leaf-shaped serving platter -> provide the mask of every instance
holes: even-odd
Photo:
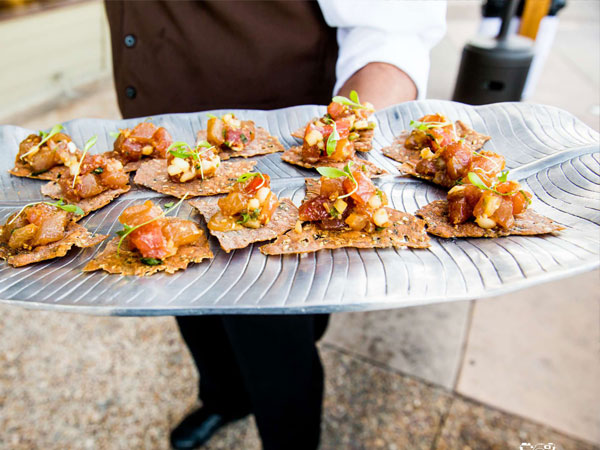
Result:
[[[380,151],[415,118],[438,111],[451,118],[463,120],[479,132],[493,136],[485,147],[505,155],[513,179],[519,179],[535,197],[533,209],[566,227],[560,234],[537,237],[516,237],[445,240],[433,237],[429,250],[393,249],[352,249],[326,250],[302,256],[263,256],[256,245],[226,254],[211,237],[214,259],[190,266],[187,270],[171,275],[159,274],[146,278],[116,276],[102,272],[84,273],[80,270],[105,244],[96,248],[70,252],[66,257],[17,269],[0,264],[0,301],[27,307],[112,315],[153,315],[227,313],[314,313],[391,308],[495,296],[599,267],[600,254],[600,159],[598,134],[567,112],[552,107],[512,103],[475,107],[444,101],[417,101],[394,106],[376,113],[377,125],[373,150],[365,157],[390,172],[376,182],[387,194],[394,208],[412,213],[429,202],[445,197],[445,191],[425,182],[399,175],[396,162],[383,156]],[[0,221],[27,203],[42,199],[39,181],[9,176],[19,142],[32,131],[13,126],[0,126],[0,150],[2,154],[0,177]],[[234,111],[240,118],[251,119],[278,137],[286,148],[298,142],[289,134],[325,110],[323,106],[301,106],[272,111]],[[256,158],[258,169],[271,175],[273,188],[279,196],[289,196],[298,206],[304,195],[304,178],[317,173],[283,163],[278,153]],[[173,199],[144,189],[134,189],[80,222],[94,232],[113,235],[118,228],[117,216],[126,207],[149,197],[163,204]],[[79,119],[64,123],[66,130],[80,146],[91,136],[98,133],[97,152],[112,148],[111,131],[137,124],[138,120]],[[167,127],[175,140],[194,141],[197,130],[205,128],[208,112],[157,116],[151,118],[155,124]],[[186,203],[178,216],[200,221],[198,214]]]

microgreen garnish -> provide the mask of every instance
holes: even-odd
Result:
[[[95,169],[92,171],[96,174],[100,174],[103,173],[104,169],[101,167],[99,167]]]
[[[327,155],[330,156],[335,152],[338,141],[340,138],[335,122],[332,124],[333,129],[327,140],[326,149]]]
[[[266,180],[262,173],[260,172],[254,172],[250,173],[246,173],[241,175],[237,180],[239,182],[244,182],[254,177],[259,176],[262,180],[261,184],[257,187],[256,186],[256,190],[260,189],[261,188],[265,185],[266,181]]]
[[[422,131],[426,131],[432,128],[441,128],[446,126],[453,125],[452,122],[423,122],[412,120],[411,121],[409,125],[414,128],[418,129]]]
[[[354,162],[350,161],[345,165],[343,170],[331,167],[320,167],[316,170],[323,176],[330,178],[347,177],[353,182],[354,186],[353,190],[349,193],[338,197],[340,199],[345,198],[350,196],[356,192],[358,188],[358,183],[352,173],[351,167]]]
[[[530,198],[526,195],[524,190],[515,191],[506,193],[502,193],[494,188],[495,184],[491,187],[488,187],[481,179],[477,174],[473,172],[469,172],[468,177],[469,181],[475,186],[479,188],[484,190],[488,190],[502,196],[511,196],[517,193],[517,192],[521,193],[528,203],[528,205],[532,203]],[[501,182],[505,182],[508,175],[508,170],[502,172],[501,176],[505,179]]]
[[[116,232],[120,237],[117,248],[117,255],[119,255],[121,246],[125,238],[134,231],[141,227],[146,225],[159,219],[166,216],[170,212],[175,210],[177,206],[181,205],[186,198],[188,194],[187,191],[184,196],[179,200],[175,206],[171,208],[167,211],[163,211],[156,217],[136,226],[131,226],[127,224],[123,223],[123,229]]]
[[[348,98],[341,96],[336,96],[332,98],[333,102],[342,104],[343,105],[349,106],[355,109],[364,109],[367,107],[361,104],[357,92],[354,90],[352,90]]]
[[[498,181],[501,182],[505,182],[507,181],[508,173],[509,175],[509,170],[503,170],[498,177]]]
[[[326,124],[334,124],[335,122],[328,113],[320,120]]]
[[[257,219],[260,213],[260,208],[258,208],[249,213],[241,213],[242,219],[235,222],[238,224],[242,224],[242,225],[246,223],[250,220],[254,220]]]
[[[163,262],[162,260],[154,258],[148,258],[144,257],[139,260],[143,263],[143,264],[153,266],[157,265],[161,265]]]
[[[173,207],[174,206],[174,202],[167,202],[169,203],[165,203],[164,206],[165,209],[169,209]]]
[[[74,188],[76,183],[77,178],[80,172],[81,166],[87,153],[90,148],[94,146],[97,140],[97,135],[95,135],[89,139],[86,143],[84,147],[83,153],[80,160],[79,160],[77,168],[73,178],[72,188]]]
[[[84,211],[80,207],[76,205],[66,204],[62,198],[55,203],[49,202],[44,202],[46,201],[30,203],[23,206],[19,211],[6,225],[9,225],[15,221],[23,212],[27,208],[34,205],[39,204],[45,204],[59,208],[67,212],[73,213],[77,215],[83,215]]]
[[[113,139],[117,139],[119,136],[121,132],[119,131],[113,131],[109,132],[109,134]]]
[[[38,144],[32,147],[24,154],[20,156],[21,161],[30,154],[35,154],[44,143],[45,143],[52,137],[64,129],[61,124],[57,124],[51,129],[49,133],[46,133],[40,130],[40,136],[42,139]]]

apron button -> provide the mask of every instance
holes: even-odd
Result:
[[[136,88],[132,86],[129,86],[125,88],[125,93],[126,97],[130,99],[134,99],[136,97],[137,93],[137,92]]]
[[[131,48],[135,46],[136,42],[136,37],[132,34],[127,34],[124,39],[124,43],[126,47]]]

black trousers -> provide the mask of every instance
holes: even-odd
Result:
[[[225,316],[182,316],[176,318],[182,335],[191,352],[200,374],[199,396],[204,406],[222,414],[236,417],[254,413],[264,450],[297,449],[309,450],[317,448],[319,442],[323,392],[323,369],[315,343],[324,333],[329,319],[328,315],[229,315]]]

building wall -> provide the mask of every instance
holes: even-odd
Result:
[[[0,119],[19,113],[47,101],[66,96],[71,97],[75,88],[108,77],[111,72],[110,43],[109,31],[103,4],[100,0],[92,0],[5,20],[0,21],[0,59],[2,66],[0,70]]]

